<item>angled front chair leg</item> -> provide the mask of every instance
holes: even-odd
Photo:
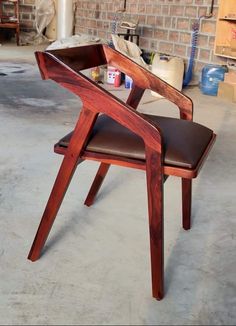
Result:
[[[80,118],[76,127],[72,138],[65,156],[62,163],[55,182],[43,215],[37,232],[28,257],[32,261],[36,261],[40,256],[41,251],[46,241],[52,226],[62,202],[76,168],[80,153],[83,146],[88,137],[89,132],[93,126],[97,115],[91,111],[83,109],[81,113]]]
[[[163,190],[164,176],[160,169],[162,169],[161,164],[160,154],[157,153],[146,147],[146,168],[147,182],[148,200],[149,220],[150,242],[151,263],[152,283],[152,293],[154,298],[161,300],[164,296],[164,236],[163,213]]]
[[[84,204],[88,206],[88,207],[92,205],[97,194],[101,186],[108,171],[110,167],[110,164],[105,163],[101,163],[98,170],[92,185],[85,201]]]
[[[182,223],[183,227],[185,230],[189,230],[191,227],[191,212],[192,194],[192,179],[188,179],[182,178]]]

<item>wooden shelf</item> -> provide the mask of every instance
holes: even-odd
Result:
[[[219,20],[233,21],[236,21],[236,18],[230,18],[224,17],[220,17]]]
[[[220,0],[219,9],[216,27],[216,34],[215,41],[214,54],[219,56],[226,57],[233,59],[236,59],[236,0]]]
[[[16,40],[18,46],[19,44],[19,34],[20,30],[19,11],[19,0],[0,0],[0,28],[5,29],[15,29],[16,33]]]

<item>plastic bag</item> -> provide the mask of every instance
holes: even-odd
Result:
[[[43,43],[50,40],[48,40],[48,39],[43,33],[45,29],[50,23],[55,15],[56,11],[55,9],[55,5],[53,0],[37,0],[36,3],[35,24],[36,30],[36,34],[35,32],[27,33],[21,33],[21,43],[24,44],[33,44],[35,45]]]
[[[42,34],[45,28],[49,25],[53,18],[55,14],[55,5],[53,0],[37,0],[36,5],[36,25],[37,37],[42,36]]]

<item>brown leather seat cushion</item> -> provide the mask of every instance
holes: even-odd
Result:
[[[211,139],[213,135],[212,130],[196,123],[184,120],[159,116],[145,115],[150,119],[161,129],[163,138],[164,160],[164,164],[174,166],[191,169],[195,168]],[[115,155],[129,158],[145,160],[145,148],[143,140],[138,136],[112,119],[104,115],[98,117],[91,136],[85,150],[99,153]],[[60,146],[67,147],[72,134],[71,133],[59,141]]]

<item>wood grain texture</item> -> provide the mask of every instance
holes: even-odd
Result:
[[[193,180],[189,179],[182,178],[182,221],[183,227],[185,230],[189,230],[191,227],[191,213],[192,195],[192,181]]]
[[[45,52],[37,52],[36,56],[40,71],[43,79],[51,79],[74,94],[79,96],[83,103],[83,108],[67,149],[56,144],[54,149],[56,153],[63,154],[64,158],[47,204],[28,258],[33,261],[38,259],[54,221],[77,165],[84,160],[93,160],[101,163],[94,181],[86,200],[85,204],[89,206],[93,203],[96,195],[99,190],[111,164],[132,168],[140,169],[146,171],[147,183],[151,261],[152,283],[153,297],[161,301],[164,295],[164,240],[163,217],[163,184],[168,175],[182,177],[183,228],[189,230],[191,215],[191,195],[192,183],[191,179],[197,176],[215,140],[215,134],[212,138],[197,165],[194,169],[187,169],[164,165],[163,158],[162,134],[160,128],[142,114],[136,110],[146,89],[157,92],[175,104],[179,109],[181,119],[192,120],[193,108],[192,100],[162,80],[118,52],[103,44],[97,44],[70,49],[56,50]],[[99,113],[104,113],[142,138],[145,145],[146,160],[137,160],[123,157],[86,151],[86,144]],[[105,64],[112,65],[133,78],[134,84],[126,103],[113,95],[84,75],[81,70]]]
[[[103,161],[102,162],[96,175],[88,195],[86,199],[84,204],[90,207],[93,203],[103,182],[109,168],[109,165]],[[137,108],[143,95],[145,90],[140,88],[133,84],[133,88],[131,90],[127,100],[126,103],[128,105],[135,109]],[[145,166],[143,162],[140,162],[140,166],[143,165],[143,169],[145,169]],[[137,165],[135,161],[135,166],[129,166],[132,167],[137,168]],[[125,163],[125,166],[127,166],[127,158]],[[119,163],[123,162],[125,160],[120,160]],[[114,161],[111,163],[114,164]]]
[[[75,170],[78,162],[80,153],[89,136],[89,131],[91,131],[97,116],[96,114],[90,111],[85,108],[83,108],[76,126],[71,140],[69,146],[62,163],[55,182],[50,196],[47,204],[40,224],[31,249],[28,257],[32,262],[38,259],[52,226],[63,199]]]
[[[100,166],[94,180],[89,192],[86,199],[84,203],[88,207],[92,205],[97,194],[100,188],[107,173],[110,167],[110,164],[105,163],[101,162]]]
[[[178,106],[180,113],[181,118],[188,120],[192,120],[193,114],[193,103],[191,99],[179,91],[169,84],[162,80],[152,73],[134,62],[130,63],[130,61],[127,57],[112,49],[104,45],[104,50],[107,60],[108,64],[112,65],[129,76],[133,79],[135,85],[141,88],[145,89],[149,89],[160,94],[161,95]]]
[[[146,144],[146,168],[147,186],[148,200],[149,222],[150,243],[151,263],[152,285],[152,291],[153,297],[160,301],[164,295],[164,249],[163,206],[163,189],[164,177],[162,167],[162,157],[161,152],[155,152],[150,148]]]

